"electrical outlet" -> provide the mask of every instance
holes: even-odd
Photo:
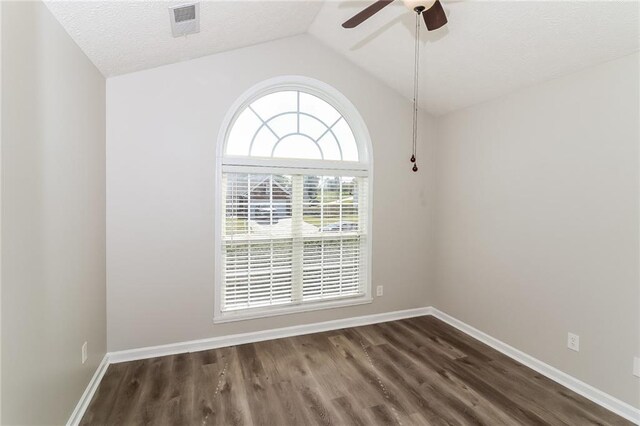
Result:
[[[376,287],[376,296],[383,296],[383,286],[381,285]]]
[[[579,336],[575,334],[571,333],[568,333],[567,347],[572,350],[578,352],[579,352]]]
[[[86,361],[88,356],[88,343],[85,341],[82,346],[81,351],[81,357],[83,365]]]
[[[640,377],[640,357],[634,357],[633,370],[633,375],[639,377]]]

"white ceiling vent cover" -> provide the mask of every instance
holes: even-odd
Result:
[[[200,16],[199,3],[193,4],[186,4],[169,8],[170,19],[173,37],[177,37],[198,32],[200,31]]]

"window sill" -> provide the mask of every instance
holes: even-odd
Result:
[[[302,303],[294,305],[288,305],[280,307],[267,307],[217,313],[214,315],[213,322],[217,324],[246,320],[257,319],[276,316],[336,308],[353,306],[372,303],[372,297],[368,295],[353,297],[321,302],[314,302]]]

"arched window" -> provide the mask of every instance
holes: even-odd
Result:
[[[369,266],[370,246],[369,218],[370,210],[369,181],[371,169],[369,136],[361,117],[350,102],[332,87],[315,80],[299,77],[288,77],[265,82],[253,88],[233,106],[221,131],[218,161],[220,182],[218,194],[216,309],[214,319],[222,321],[370,302]]]

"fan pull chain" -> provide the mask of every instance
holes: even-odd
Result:
[[[421,11],[416,9],[415,43],[414,82],[413,113],[413,132],[412,151],[412,155],[410,160],[413,164],[412,171],[417,172],[418,170],[416,161],[417,149],[418,125],[418,110],[419,76],[420,29],[420,19]]]

